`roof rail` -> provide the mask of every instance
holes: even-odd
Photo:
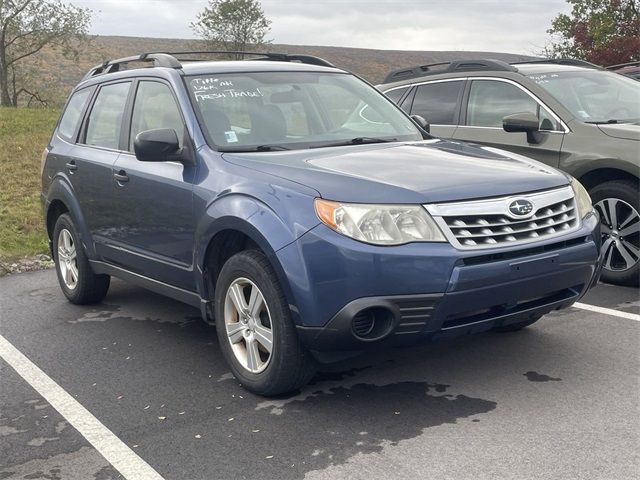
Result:
[[[632,61],[634,62],[629,62],[620,64],[610,65],[605,67],[606,69],[611,70],[612,70],[625,67],[634,66],[638,66],[640,65],[640,61]]]
[[[514,62],[510,65],[529,64],[553,64],[564,65],[577,66],[589,68],[601,69],[602,67],[598,65],[582,60],[573,58],[550,58],[546,59],[539,59],[526,61]]]
[[[144,54],[122,58],[114,60],[108,60],[94,67],[84,76],[83,80],[95,76],[119,71],[122,66],[135,62],[153,62],[153,67],[164,67],[177,69],[183,67],[173,56],[162,53],[144,53]]]
[[[258,58],[249,58],[245,60],[266,60],[273,61],[296,62],[320,66],[333,67],[336,66],[319,57],[309,55],[272,52],[228,51],[186,51],[182,52],[161,52],[176,57],[187,55],[223,55],[227,54],[239,56],[241,55],[243,60],[245,55]],[[201,61],[206,61],[206,59],[189,58],[185,60],[183,57],[182,61],[194,62]]]
[[[395,70],[389,73],[382,83],[389,83],[402,80],[416,78],[438,74],[469,71],[509,71],[514,72],[518,70],[509,64],[500,60],[488,59],[479,59],[475,60],[458,60],[447,62],[442,62],[418,66]]]
[[[262,60],[292,62],[298,62],[308,64],[336,68],[333,64],[319,57],[309,55],[266,52],[222,51],[186,51],[184,52],[162,52],[144,53],[139,55],[113,60],[108,60],[101,64],[90,69],[83,79],[85,79],[95,76],[119,71],[123,65],[135,62],[153,62],[153,67],[164,67],[178,69],[182,68],[182,63],[175,57],[187,55],[215,55],[226,54],[256,57],[247,59],[248,60]],[[183,58],[182,62],[189,62],[206,61],[205,59],[187,58]]]

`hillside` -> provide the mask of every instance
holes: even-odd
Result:
[[[199,50],[205,48],[201,41],[193,40],[111,36],[95,37],[83,47],[82,52],[77,61],[65,58],[60,54],[51,50],[43,52],[38,56],[32,86],[57,104],[91,67],[106,60],[123,57],[145,52]],[[344,68],[360,75],[375,84],[380,82],[389,70],[408,66],[460,59],[491,58],[509,61],[528,60],[532,56],[493,52],[451,51],[413,51],[379,50],[357,48],[272,44],[268,51],[291,53],[304,53],[322,57],[339,67]]]

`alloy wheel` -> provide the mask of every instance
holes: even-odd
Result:
[[[273,333],[270,313],[264,297],[257,285],[247,278],[238,278],[232,282],[228,289],[225,299],[224,310],[225,328],[230,345],[237,361],[249,372],[256,374],[265,370],[268,365],[272,355],[273,343]]]
[[[604,257],[603,267],[607,270],[615,272],[620,272],[628,270],[634,267],[640,259],[640,216],[637,210],[627,202],[616,198],[605,198],[594,205],[600,214],[603,239],[602,249]]]
[[[57,253],[58,255],[58,264],[61,276],[66,287],[70,290],[74,290],[78,283],[79,275],[77,261],[77,256],[76,247],[72,236],[69,230],[63,228],[59,234],[57,243],[58,247]]]

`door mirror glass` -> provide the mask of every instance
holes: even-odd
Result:
[[[411,119],[421,128],[428,133],[430,133],[430,125],[428,121],[423,117],[419,115],[411,115]]]
[[[539,134],[539,120],[533,113],[526,112],[505,116],[502,121],[504,130],[509,133],[518,132],[525,132],[527,135],[527,141],[530,143],[539,143],[540,139]]]
[[[135,155],[138,160],[148,162],[181,161],[181,150],[177,132],[173,129],[155,129],[141,132],[135,137],[134,144]]]

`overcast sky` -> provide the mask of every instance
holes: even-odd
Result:
[[[541,50],[548,38],[546,31],[556,14],[569,11],[564,0],[426,0],[419,1],[373,0],[262,0],[263,9],[273,25],[270,36],[274,43],[343,46],[382,49],[421,50],[470,50],[499,51],[529,54]],[[207,0],[71,0],[75,5],[91,8],[94,12],[91,34],[176,38],[194,38],[189,24],[206,5]]]

